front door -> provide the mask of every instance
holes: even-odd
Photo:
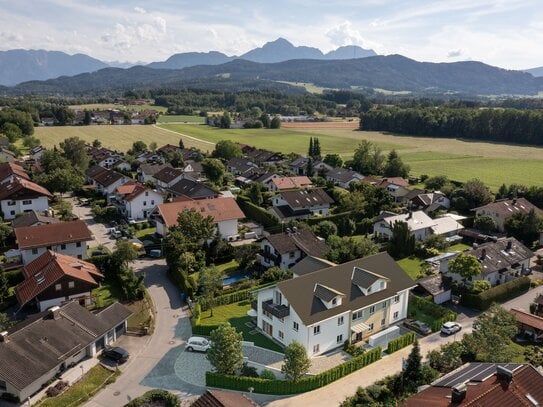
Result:
[[[262,321],[262,330],[270,336],[273,336],[273,326],[266,322],[267,321]]]

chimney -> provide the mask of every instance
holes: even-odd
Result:
[[[512,201],[512,205],[514,206],[515,204],[516,206],[517,200],[515,197]]]
[[[512,380],[513,376],[513,372],[510,370],[502,366],[498,365],[496,368],[496,372],[497,378],[499,381],[503,381],[507,383],[508,385]]]
[[[486,257],[486,250],[487,249],[483,248],[481,254],[481,260],[484,260]]]
[[[507,252],[511,251],[512,247],[512,242],[510,239],[507,243],[506,248],[506,252]]]
[[[60,318],[60,307],[58,306],[54,306],[49,309],[50,316],[55,320],[61,319]]]
[[[7,331],[2,331],[4,332],[0,332],[0,343],[7,343],[9,342],[9,338],[8,333]]]
[[[451,403],[454,404],[458,404],[462,402],[465,399],[467,391],[467,386],[464,382],[453,387],[452,388],[451,399]]]

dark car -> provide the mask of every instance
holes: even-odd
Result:
[[[427,335],[433,332],[430,326],[424,322],[410,319],[409,319],[405,321],[404,325],[422,335]]]
[[[103,356],[104,356],[113,360],[119,363],[123,363],[126,362],[129,357],[129,352],[124,349],[120,347],[106,347],[103,352]]]

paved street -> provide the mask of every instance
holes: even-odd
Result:
[[[93,219],[90,206],[85,206],[79,205],[74,198],[70,198],[67,200],[71,201],[73,209],[72,210],[73,212],[79,219],[84,220],[94,237],[94,241],[88,243],[88,247],[95,247],[101,245],[106,247],[111,250],[113,250],[115,246],[115,240],[110,238],[110,236],[105,225],[100,223],[96,223]]]

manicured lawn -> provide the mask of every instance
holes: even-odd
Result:
[[[472,248],[468,245],[463,243],[456,243],[458,244],[451,245],[448,249],[447,251],[464,251]]]
[[[223,323],[228,322],[237,329],[238,332],[242,332],[245,341],[254,342],[256,346],[258,346],[280,352],[282,352],[282,348],[274,342],[260,333],[249,333],[257,329],[254,327],[249,327],[245,324],[251,321],[251,317],[246,314],[251,308],[249,300],[235,303],[213,308],[213,316],[211,316],[210,310],[202,312],[200,323],[201,325],[210,326],[219,325]]]
[[[61,395],[53,398],[47,398],[35,405],[35,406],[46,407],[71,407],[83,404],[83,402],[89,399],[99,390],[105,385],[113,383],[120,374],[119,371],[113,372],[100,365],[97,365],[91,369],[84,375],[82,379],[72,386]]]
[[[420,272],[421,267],[424,263],[424,261],[414,256],[412,256],[397,261],[397,263],[413,280],[417,279]]]
[[[236,271],[238,271],[239,264],[236,260],[232,260],[229,262],[217,265],[216,266],[217,269],[221,271],[224,275],[228,275],[235,274]]]
[[[194,123],[201,124],[205,123],[205,118],[200,116],[180,115],[160,115],[156,122],[161,123]]]
[[[147,104],[143,105],[131,105],[109,104],[100,104],[99,103],[95,104],[71,105],[70,108],[75,109],[92,110],[107,109],[130,110],[136,111],[149,110],[155,110],[161,112],[166,112],[167,108],[162,106],[148,105]]]
[[[118,301],[121,296],[121,291],[117,284],[110,282],[106,278],[101,284],[101,286],[93,290],[91,294],[95,299],[95,301],[97,308],[103,308],[108,306]]]
[[[156,229],[155,227],[152,227],[143,229],[139,230],[136,230],[134,234],[135,236],[136,237],[141,240],[145,240],[144,238],[148,235],[154,235],[155,231],[156,233]]]

